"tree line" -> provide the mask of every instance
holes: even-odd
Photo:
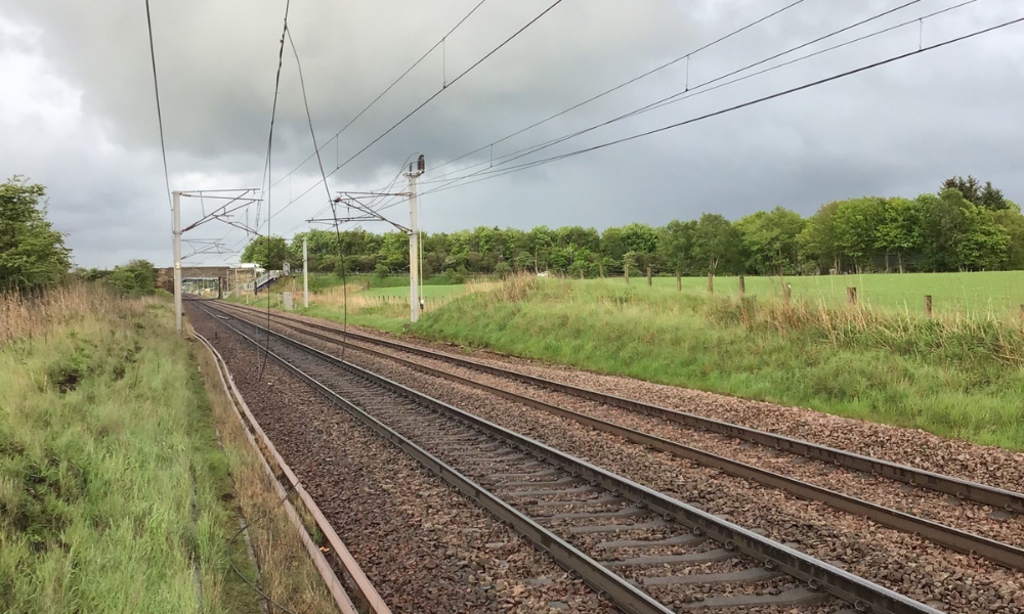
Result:
[[[467,274],[505,274],[518,271],[549,271],[575,277],[593,277],[645,272],[649,267],[656,274],[706,275],[711,274],[796,275],[867,272],[935,272],[1024,269],[1024,218],[1019,207],[991,185],[970,177],[945,180],[940,190],[911,199],[899,197],[865,197],[827,203],[807,218],[782,206],[731,221],[716,213],[705,213],[696,220],[674,220],[661,227],[635,223],[602,231],[575,225],[552,229],[541,225],[530,230],[484,227],[447,233],[423,233],[423,274],[456,279]],[[378,234],[360,230],[314,230],[296,235],[290,244],[280,237],[260,237],[246,248],[241,259],[277,269],[286,261],[298,269],[302,264],[302,239],[307,239],[311,271],[390,274],[409,271],[408,236],[398,232]]]

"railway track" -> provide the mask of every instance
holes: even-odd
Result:
[[[633,442],[676,455],[773,488],[781,489],[805,499],[820,501],[845,512],[863,516],[888,527],[919,535],[935,543],[960,552],[981,556],[1007,568],[1024,569],[1024,550],[1013,545],[868,501],[672,440],[564,408],[546,401],[517,393],[395,355],[394,351],[442,362],[580,398],[640,412],[646,415],[725,435],[737,436],[745,440],[856,471],[879,475],[920,488],[929,489],[986,505],[996,506],[1012,514],[1024,510],[1024,495],[914,468],[710,419],[544,379],[488,364],[419,347],[350,332],[344,333],[333,327],[273,314],[274,321],[298,333],[329,343],[340,345],[399,363],[427,374],[463,384],[578,422],[591,428],[623,437]],[[266,313],[231,305],[218,304],[240,315],[266,317]],[[389,350],[383,353],[372,345]]]
[[[268,335],[273,341],[267,354],[323,395],[400,448],[545,551],[626,612],[721,611],[837,613],[841,612],[934,613],[939,611],[766,538],[761,535],[439,401],[283,335],[225,312],[220,306],[197,305],[237,335],[260,348]]]

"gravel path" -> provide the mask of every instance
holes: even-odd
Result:
[[[270,360],[258,381],[254,347],[235,337],[197,309],[188,306],[189,318],[196,330],[208,338],[220,351],[254,414],[395,613],[509,612],[610,613],[616,610],[525,541],[400,452],[332,406]]]
[[[381,359],[371,359],[351,351],[346,356],[354,362],[464,409],[678,498],[696,504],[717,515],[730,517],[743,526],[761,528],[773,539],[792,544],[811,555],[951,613],[1024,612],[1024,574],[999,568],[975,557],[956,554],[913,536],[886,529],[863,519],[846,515],[820,504],[800,500],[662,453],[654,453],[609,435],[592,431],[572,422],[468,388],[441,381]],[[310,344],[330,352],[334,349],[328,344],[307,338]]]

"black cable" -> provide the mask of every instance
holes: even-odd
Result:
[[[156,105],[158,120],[161,149],[166,190],[168,200],[169,208],[173,210],[173,204],[171,200],[171,193],[165,143],[164,131],[157,73],[157,68],[155,54],[155,49],[149,0],[146,0],[145,5],[150,49]]]
[[[282,71],[285,40],[288,30],[288,16],[290,8],[290,0],[286,0],[279,54],[279,60],[275,80],[275,84],[269,132],[266,162],[266,172],[264,182],[269,177],[272,169],[272,153],[273,137],[280,83],[280,79]],[[269,351],[271,316],[269,284],[268,282],[267,301],[267,326],[265,350],[259,364],[257,381],[261,381]],[[271,264],[271,227],[272,211],[271,206],[272,190],[268,190],[266,195],[267,207],[267,228],[266,243],[268,268]],[[254,284],[254,293],[258,294],[258,289]],[[257,229],[259,224],[257,214]],[[257,347],[257,354],[259,357],[259,351]]]
[[[240,528],[231,538],[228,543],[228,562],[235,574],[247,584],[271,606],[287,614],[297,614],[296,612],[278,603],[263,591],[256,583],[252,581],[239,570],[230,554],[233,547],[238,538],[251,527],[258,523],[270,518],[271,511],[267,508],[259,519],[251,522],[246,520]],[[284,497],[277,503],[282,507],[296,489],[296,485],[289,484]]]
[[[320,155],[320,150],[333,140],[339,139],[340,135],[344,132],[389,92],[435,50],[481,7],[488,0],[481,0],[443,36],[393,82],[376,97],[332,137],[326,141],[322,147],[317,149],[316,155]],[[291,171],[279,179],[270,186],[272,188],[297,171],[314,156],[310,155]]]
[[[776,10],[691,51],[675,58],[611,88],[522,129],[453,159],[433,167],[435,171],[446,166],[507,140],[559,117],[654,74],[711,47],[723,42],[806,1],[804,0],[796,0],[790,4]],[[917,2],[922,0],[913,0]]]
[[[317,145],[316,137],[308,101],[299,55],[290,31],[286,27],[286,33],[295,58],[299,77],[301,91],[314,151],[323,181],[325,192],[332,211],[336,233],[340,263],[342,270],[343,292],[343,323],[342,338],[344,342],[347,338],[347,269],[337,216],[335,203],[330,192],[320,153],[320,149]],[[341,357],[344,361],[345,344],[343,343]],[[269,319],[269,301],[268,303],[268,321]]]
[[[863,19],[837,30],[785,50],[691,87],[687,85],[686,89],[607,121],[542,143],[517,150],[499,157],[499,166],[604,126],[635,116],[690,97],[718,89],[723,86],[705,89],[708,86],[776,59],[871,22],[918,3],[922,0],[912,0],[901,5]],[[724,85],[732,84],[821,54],[895,29],[977,1],[969,1],[915,19],[909,22],[861,37],[743,77],[729,82]],[[602,94],[586,101],[485,146],[456,158],[452,162],[459,160],[529,130],[601,96]],[[424,183],[447,182],[446,178],[458,172],[463,172],[475,167],[488,164],[488,169],[475,172],[470,175],[486,174],[496,163],[492,160],[475,164],[434,177]],[[698,92],[686,96],[690,92]]]
[[[928,46],[922,47],[917,50],[895,56],[792,88],[735,105],[683,121],[589,147],[504,169],[502,175],[561,160],[684,126],[715,117],[834,81],[937,49],[1013,25],[1024,22],[1024,16],[1006,22]],[[449,186],[423,192],[423,194],[459,187],[491,178],[491,175],[456,186]]]
[[[533,154],[552,146],[616,122],[725,87],[862,41],[974,3],[979,0],[966,0],[960,3],[835,45],[708,88],[706,86],[783,56],[889,14],[916,2],[912,2],[860,21],[851,25],[709,80],[691,88],[678,92],[619,116],[580,130],[534,145],[526,147],[502,156],[499,162],[491,164],[488,168],[473,172],[461,177],[446,179],[438,178],[432,179],[427,183],[440,182],[446,184],[423,193],[440,191],[461,181],[475,177],[485,178],[504,175],[508,169],[492,170],[493,166],[503,166],[513,161]],[[467,185],[476,181],[470,181],[460,185]]]
[[[441,94],[476,68],[517,37],[523,32],[538,21],[564,0],[556,0],[552,4],[505,40],[449,82],[447,86],[439,89],[400,120],[389,128],[331,172],[327,173],[327,177],[331,177],[418,112]],[[319,181],[300,194],[279,211],[278,214],[285,210],[308,193],[317,187]]]

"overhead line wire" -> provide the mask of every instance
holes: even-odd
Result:
[[[333,140],[337,139],[356,121],[362,116],[429,56],[438,46],[442,45],[444,40],[450,36],[482,6],[488,0],[481,0],[444,35],[394,81],[378,95],[331,138],[326,141],[323,146],[317,149],[316,154],[320,155],[320,150]],[[270,186],[272,188],[297,171],[314,156],[310,155],[294,169],[284,176],[280,178]]]
[[[280,81],[283,65],[283,58],[285,41],[288,31],[288,16],[290,8],[290,0],[286,0],[279,54],[279,59],[276,74],[268,141],[264,182],[269,177],[272,170],[272,155],[273,137],[277,106],[280,89]],[[265,350],[259,365],[257,381],[261,381],[264,369],[269,353],[270,332],[271,318],[270,294],[268,289],[267,296],[267,318]],[[266,195],[267,207],[267,238],[266,242],[268,267],[272,264],[270,260],[271,252],[271,221],[273,216],[271,207],[272,201],[272,190],[268,190]],[[257,214],[257,237],[259,226]],[[259,291],[254,285],[254,293]]]
[[[961,36],[928,46],[923,46],[916,50],[865,65],[821,79],[699,116],[629,136],[543,159],[504,169],[505,174],[534,167],[602,149],[619,144],[677,128],[722,115],[841,79],[960,42],[1013,25],[1024,22],[1024,16],[1016,19],[1008,21]],[[487,179],[492,177],[481,177],[474,181],[454,186],[446,186],[423,192],[425,194],[441,191]]]
[[[922,20],[977,2],[979,0],[965,0],[964,2],[849,40],[723,83],[704,89],[707,86],[793,52],[889,14],[891,10],[877,15],[759,61],[729,72],[689,89],[678,92],[619,116],[580,130],[511,152],[501,157],[497,163],[491,162],[489,167],[461,177],[449,178],[442,176],[425,181],[424,183],[443,183],[447,185],[475,177],[501,176],[503,170],[492,170],[496,166],[501,166],[581,135],[631,117],[722,88],[823,54],[874,37],[917,23]],[[916,2],[912,2],[892,10],[897,10]],[[467,170],[487,162],[463,168]]]
[[[453,85],[479,66],[560,4],[564,0],[557,0],[493,49],[449,82],[446,87],[442,87],[421,103],[405,116],[332,171],[327,173],[327,177],[331,177],[354,160],[371,147],[393,131]],[[278,214],[317,187],[320,181],[306,189],[281,210]]]
[[[892,8],[796,46],[735,70],[731,71],[720,76],[692,87],[688,87],[682,91],[639,108],[594,127],[581,130],[566,136],[560,137],[499,156],[500,164],[504,164],[508,162],[507,158],[528,150],[538,148],[527,153],[533,153],[537,150],[542,149],[608,124],[628,118],[659,107],[670,102],[674,99],[696,90],[701,90],[707,86],[750,69],[843,33],[881,18],[920,2],[922,0],[911,0],[902,5]],[[504,141],[566,113],[604,95],[599,95],[507,136],[452,160],[454,162],[467,157],[482,150]],[[443,182],[444,178],[459,172],[463,172],[475,167],[485,165],[494,166],[494,160],[484,161],[428,179],[424,183]],[[913,22],[931,17],[939,13],[978,1],[970,0],[959,5],[928,15],[914,19]],[[659,67],[623,84],[624,86],[660,69]],[[867,36],[847,43],[848,44],[871,37]],[[775,70],[789,63],[773,67],[768,70]],[[844,45],[840,45],[824,51],[835,49]],[[444,166],[449,163],[440,164],[436,169]],[[812,57],[817,54],[812,54],[801,59]],[[738,79],[728,83],[734,83],[744,79]],[[604,93],[609,93],[618,88],[614,88]],[[711,91],[719,88],[712,88],[704,91]],[[706,49],[710,45],[706,45],[701,49]],[[762,71],[751,76],[769,71]],[[764,21],[768,16],[758,21]],[[718,41],[728,38],[724,37]]]
[[[345,340],[347,336],[347,269],[338,220],[335,202],[331,195],[317,142],[302,71],[299,55],[290,31],[286,27],[285,31],[292,49],[296,62],[302,96],[310,133],[315,155],[317,160],[327,198],[334,220],[340,263],[342,270],[343,298],[342,361],[345,357]],[[303,262],[304,273],[308,262]],[[269,296],[268,298],[268,317],[269,315]]]
[[[796,0],[790,4],[780,8],[693,50],[660,65],[626,81],[533,124],[465,154],[436,166],[434,170],[439,169],[507,140],[550,121],[643,79],[709,48],[727,40],[804,2],[806,0]]]

